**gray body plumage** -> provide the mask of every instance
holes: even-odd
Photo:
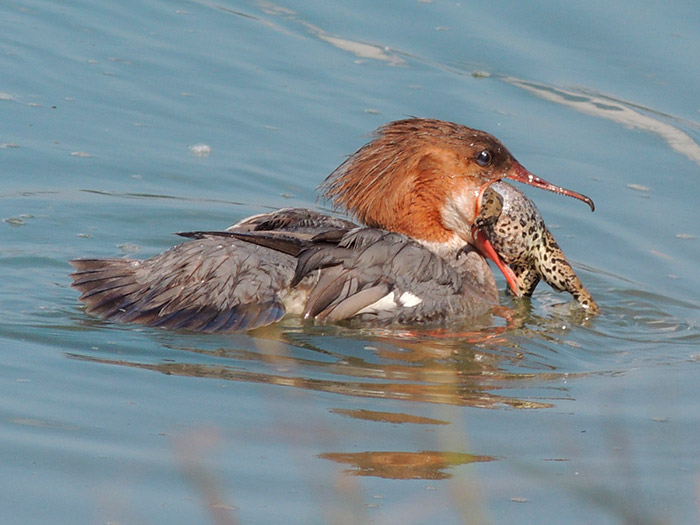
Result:
[[[334,321],[357,316],[383,323],[437,322],[485,314],[497,301],[495,281],[484,259],[475,252],[456,253],[453,261],[440,257],[407,236],[370,228],[357,228],[353,222],[307,210],[285,209],[244,219],[224,232],[193,232],[182,235],[194,238],[146,260],[111,259],[85,259],[70,261],[77,271],[71,275],[89,312],[110,320],[207,332],[248,330],[276,322],[288,313],[302,314],[307,318]]]
[[[474,252],[456,253],[453,258],[440,257],[405,235],[368,228],[359,228],[346,234],[336,246],[311,247],[300,255],[295,282],[320,270],[318,282],[310,293],[304,313],[305,317],[329,320],[338,320],[360,315],[361,319],[393,323],[430,323],[482,315],[497,303],[497,293],[493,277],[481,256]]]
[[[81,300],[86,303],[88,311],[106,319],[150,325],[211,332],[249,329],[275,322],[285,316],[284,296],[294,275],[296,260],[291,256],[234,239],[202,238],[175,246],[169,250],[144,261],[124,259],[91,259],[71,261],[77,272],[73,274],[75,288],[82,291]]]
[[[486,313],[499,302],[495,280],[484,258],[467,244],[462,250],[439,255],[406,235],[358,226],[349,221],[306,209],[284,209],[247,218],[224,231],[192,232],[179,234],[192,239],[146,260],[116,259],[85,259],[70,261],[77,271],[71,275],[88,311],[105,319],[205,332],[245,331],[273,323],[288,314],[300,314],[309,320],[336,321],[352,318],[384,324],[430,324],[476,317]],[[512,185],[500,182],[491,184],[476,223],[518,278],[517,295],[531,295],[541,277],[556,289],[568,290],[585,308],[598,308],[571,268],[533,203]]]

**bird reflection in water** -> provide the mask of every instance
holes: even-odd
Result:
[[[319,457],[352,466],[346,472],[351,475],[366,476],[371,476],[394,479],[417,479],[438,480],[451,478],[451,474],[447,472],[448,468],[471,463],[493,461],[493,457],[454,452],[432,451],[406,452],[369,451],[356,453],[322,453]]]
[[[460,338],[448,337],[448,331],[426,332],[391,330],[358,331],[341,327],[302,327],[291,322],[254,331],[255,349],[233,348],[210,349],[177,347],[188,353],[217,358],[217,364],[190,362],[140,362],[77,354],[70,355],[78,359],[156,371],[165,374],[261,384],[268,384],[356,397],[377,398],[483,408],[546,408],[552,406],[550,402],[525,399],[503,393],[511,389],[520,389],[533,379],[541,386],[541,380],[560,379],[561,373],[539,371],[526,373],[505,371],[503,365],[518,364],[523,357],[514,343],[503,344],[504,327],[493,327],[482,330],[479,343],[466,343]],[[363,356],[343,350],[336,350],[338,338],[351,341],[360,337],[366,342]],[[557,399],[565,395],[556,386],[544,387]],[[267,366],[271,371],[259,372],[260,364]],[[547,397],[538,392],[538,398]]]
[[[152,332],[167,347],[186,353],[180,362],[147,362],[147,358],[135,359],[112,359],[104,355],[70,354],[72,358],[93,362],[150,370],[164,374],[257,384],[266,384],[301,390],[339,394],[345,407],[352,398],[371,398],[393,400],[403,403],[395,413],[332,407],[328,410],[336,416],[393,425],[424,425],[432,427],[454,423],[449,412],[438,411],[445,418],[425,417],[410,413],[422,409],[412,403],[430,403],[443,406],[469,407],[493,409],[541,409],[551,407],[554,400],[570,399],[562,380],[565,375],[535,362],[535,356],[523,355],[516,338],[551,340],[558,346],[552,320],[533,319],[530,313],[513,310],[506,326],[487,326],[472,332],[469,340],[464,339],[465,332],[455,331],[358,330],[353,327],[333,326],[306,326],[292,320],[258,330],[249,335],[227,336],[226,340],[239,347],[202,348],[175,346],[172,341],[183,341],[157,329]],[[450,469],[457,465],[493,460],[488,456],[471,454],[459,449],[464,446],[464,440],[446,447],[453,450],[433,451],[429,450],[411,451],[371,450],[355,453],[328,450],[330,443],[324,443],[317,457],[350,466],[349,474],[400,479],[443,479],[451,476]],[[529,399],[522,397],[522,391],[531,388],[533,393]]]

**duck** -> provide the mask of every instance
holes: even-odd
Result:
[[[312,209],[287,208],[246,218],[224,230],[180,232],[188,240],[146,260],[120,258],[76,259],[69,262],[76,270],[70,275],[88,312],[106,320],[201,332],[237,332],[268,326],[291,314],[317,322],[356,320],[369,323],[430,325],[478,318],[498,306],[498,287],[487,260],[492,260],[504,274],[510,290],[515,296],[529,296],[542,278],[556,289],[569,291],[582,307],[594,313],[598,308],[562,255],[533,202],[503,178],[579,199],[594,209],[593,201],[585,195],[552,184],[526,170],[496,137],[486,132],[438,119],[409,118],[384,124],[374,132],[372,139],[332,171],[319,187],[320,195],[348,218]],[[513,226],[522,222],[532,226],[532,234],[523,236]],[[566,262],[544,264],[553,257]],[[556,279],[564,272],[570,279]]]

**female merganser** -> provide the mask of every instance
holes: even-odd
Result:
[[[307,318],[332,321],[355,317],[389,323],[434,323],[481,315],[499,303],[495,280],[483,255],[495,260],[502,270],[512,263],[509,285],[516,295],[531,294],[541,276],[552,285],[557,270],[541,262],[558,248],[553,240],[541,243],[546,228],[534,205],[512,186],[502,183],[494,190],[485,191],[504,177],[574,197],[594,206],[590,198],[551,184],[525,170],[496,138],[485,132],[438,120],[413,118],[387,124],[377,130],[375,138],[340,165],[321,186],[323,196],[358,219],[367,227],[359,227],[347,220],[309,210],[286,209],[245,219],[223,232],[193,232],[181,234],[194,239],[146,260],[111,259],[87,259],[70,261],[77,271],[71,275],[88,311],[106,319],[207,332],[246,330],[276,322],[287,314],[302,314]],[[521,219],[531,220],[540,237],[514,238],[513,231],[505,226]],[[571,291],[584,307],[594,308],[595,302],[581,300],[583,287],[577,279],[556,287]]]

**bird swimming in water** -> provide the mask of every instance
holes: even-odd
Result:
[[[445,121],[413,118],[389,123],[376,130],[374,139],[354,153],[321,184],[321,195],[361,223],[306,209],[285,209],[250,217],[223,231],[181,233],[191,239],[147,260],[114,258],[73,260],[73,283],[88,311],[105,319],[205,332],[245,331],[273,323],[292,313],[323,322],[354,318],[388,324],[431,324],[481,316],[499,303],[496,283],[485,257],[495,260],[516,295],[530,295],[541,278],[556,288],[570,291],[583,307],[595,311],[597,306],[567,265],[549,262],[565,260],[533,204],[515,188],[498,180],[507,178],[577,198],[594,207],[590,198],[547,182],[526,170],[495,137],[485,132]],[[532,234],[518,237],[514,227],[523,220],[534,228]]]

